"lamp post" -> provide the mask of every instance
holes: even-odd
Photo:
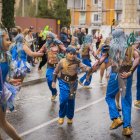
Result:
[[[35,14],[37,17],[38,11],[38,0],[36,0],[36,10]]]
[[[25,5],[24,0],[22,0],[22,17],[24,17],[25,13],[24,14],[24,9]]]
[[[75,17],[75,0],[74,0],[73,4],[72,15],[73,15],[72,18],[72,35],[74,31],[74,27]]]

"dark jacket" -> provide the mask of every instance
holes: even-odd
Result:
[[[66,33],[62,32],[60,34],[60,40],[62,41],[66,48],[68,47],[69,43],[67,40],[68,39],[68,35]]]

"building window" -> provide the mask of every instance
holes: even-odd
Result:
[[[94,14],[94,21],[98,21],[99,17],[98,14]]]
[[[93,25],[97,26],[95,25],[101,25],[102,23],[102,17],[100,16],[103,16],[99,13],[98,12],[94,12],[92,15],[92,20],[91,18],[92,22],[92,26]]]
[[[93,4],[98,4],[98,0],[93,0]]]
[[[86,9],[86,5],[85,0],[81,0],[81,10],[85,10]]]
[[[117,13],[116,18],[116,19],[119,23],[121,20],[122,13]]]
[[[80,25],[85,25],[86,23],[86,13],[84,12],[82,12],[80,13],[80,17],[79,21]]]

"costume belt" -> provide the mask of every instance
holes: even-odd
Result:
[[[82,55],[82,58],[90,58],[90,56],[88,55]]]
[[[61,74],[60,78],[67,82],[71,82],[76,80],[77,78],[77,74],[73,75],[75,76],[68,75],[61,73]]]
[[[50,67],[55,68],[57,64],[58,63],[52,64],[48,63],[47,66],[48,67]]]
[[[121,68],[117,68],[117,66],[112,66],[112,72],[117,73],[129,72],[132,66],[133,65],[123,65],[121,66],[119,67]]]

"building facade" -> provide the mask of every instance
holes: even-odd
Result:
[[[111,26],[115,26],[119,24],[122,18],[122,10],[123,6],[122,0],[81,0],[80,3],[80,8],[78,9],[73,9],[71,10],[72,20],[71,18],[72,24],[70,24],[74,27],[82,28],[83,27],[87,28],[89,31],[91,33],[100,28],[102,27],[100,26],[105,26],[110,28]],[[137,0],[137,9],[138,15],[137,20],[140,25],[140,0]]]

